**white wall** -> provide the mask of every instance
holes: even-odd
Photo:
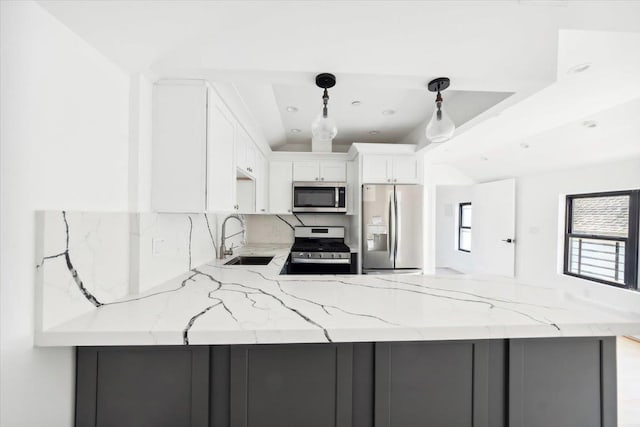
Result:
[[[640,157],[624,161],[594,165],[580,168],[527,176],[518,178],[516,184],[516,278],[524,282],[552,286],[566,286],[586,298],[628,310],[640,311],[640,293],[615,288],[590,281],[561,274],[560,254],[562,249],[561,240],[563,226],[562,211],[563,195],[570,194],[640,188]]]
[[[1,203],[0,294],[1,344],[0,425],[5,426],[71,426],[73,422],[74,367],[73,350],[69,348],[33,348],[34,314],[34,211],[38,209],[60,209],[122,211],[128,208],[128,113],[129,79],[124,73],[33,1],[0,2],[0,20],[1,152]]]
[[[437,186],[436,192],[436,268],[450,268],[463,273],[472,273],[472,255],[471,253],[458,250],[457,246],[458,240],[458,221],[459,203],[472,202],[474,187],[470,185],[465,186]]]

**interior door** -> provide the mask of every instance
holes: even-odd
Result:
[[[362,201],[363,205],[362,214],[362,220],[363,228],[362,232],[363,240],[362,244],[363,260],[363,269],[367,270],[384,269],[394,269],[393,249],[393,239],[391,225],[393,214],[394,185],[363,185]]]
[[[422,269],[423,265],[423,234],[422,230],[423,218],[423,187],[418,185],[396,185],[395,195],[396,207],[396,228],[394,237],[395,239],[395,269]]]
[[[471,252],[473,269],[474,273],[490,274],[511,277],[515,276],[515,179],[502,180],[475,185],[472,204],[473,214],[471,228],[472,239],[471,244]]]

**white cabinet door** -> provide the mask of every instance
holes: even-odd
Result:
[[[292,192],[293,170],[292,162],[288,161],[272,161],[269,166],[270,171],[269,176],[269,212],[274,213],[286,213],[291,212],[292,202]]]
[[[248,139],[247,140],[245,148],[246,148],[246,171],[255,176],[257,163],[258,150],[253,141],[246,133]]]
[[[153,108],[151,210],[161,212],[201,212],[205,210],[206,200],[205,196],[207,145],[207,89],[206,85],[183,85],[155,84],[153,91]]]
[[[392,178],[394,183],[411,184],[419,184],[419,166],[417,157],[412,155],[408,155],[406,156],[393,156],[391,160],[392,164]]]
[[[209,123],[207,161],[208,166],[207,181],[207,211],[232,211],[236,202],[236,174],[234,161],[234,150],[235,120],[222,101],[212,90],[209,105]],[[179,173],[172,175],[180,175],[183,171]]]
[[[347,178],[346,163],[345,161],[320,161],[320,179],[324,181],[342,182],[346,182]]]
[[[247,138],[245,134],[244,130],[241,126],[236,123],[236,136],[235,143],[236,163],[236,167],[246,171],[247,142]]]
[[[363,155],[363,160],[362,165],[363,169],[362,173],[363,183],[391,183],[391,163],[390,156],[386,155],[371,154]]]
[[[316,181],[320,180],[320,166],[318,161],[295,161],[293,164],[293,181]]]
[[[258,213],[266,213],[266,193],[267,189],[266,185],[267,179],[267,173],[266,160],[260,152],[256,152],[257,156],[255,167],[255,211]]]

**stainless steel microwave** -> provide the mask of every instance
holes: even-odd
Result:
[[[325,213],[347,213],[346,194],[347,183],[343,182],[317,182],[313,181],[309,182],[305,182],[295,181],[293,185],[292,212],[297,213],[302,212]]]

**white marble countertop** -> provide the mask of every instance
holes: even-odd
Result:
[[[640,314],[618,312],[576,299],[562,290],[519,284],[511,279],[461,276],[369,275],[280,276],[279,272],[290,249],[286,245],[262,245],[242,249],[238,254],[275,255],[268,266],[226,266],[218,260],[202,265],[140,295],[105,304],[88,313],[37,334],[35,343],[42,346],[222,344],[387,341],[472,339],[640,334]]]

